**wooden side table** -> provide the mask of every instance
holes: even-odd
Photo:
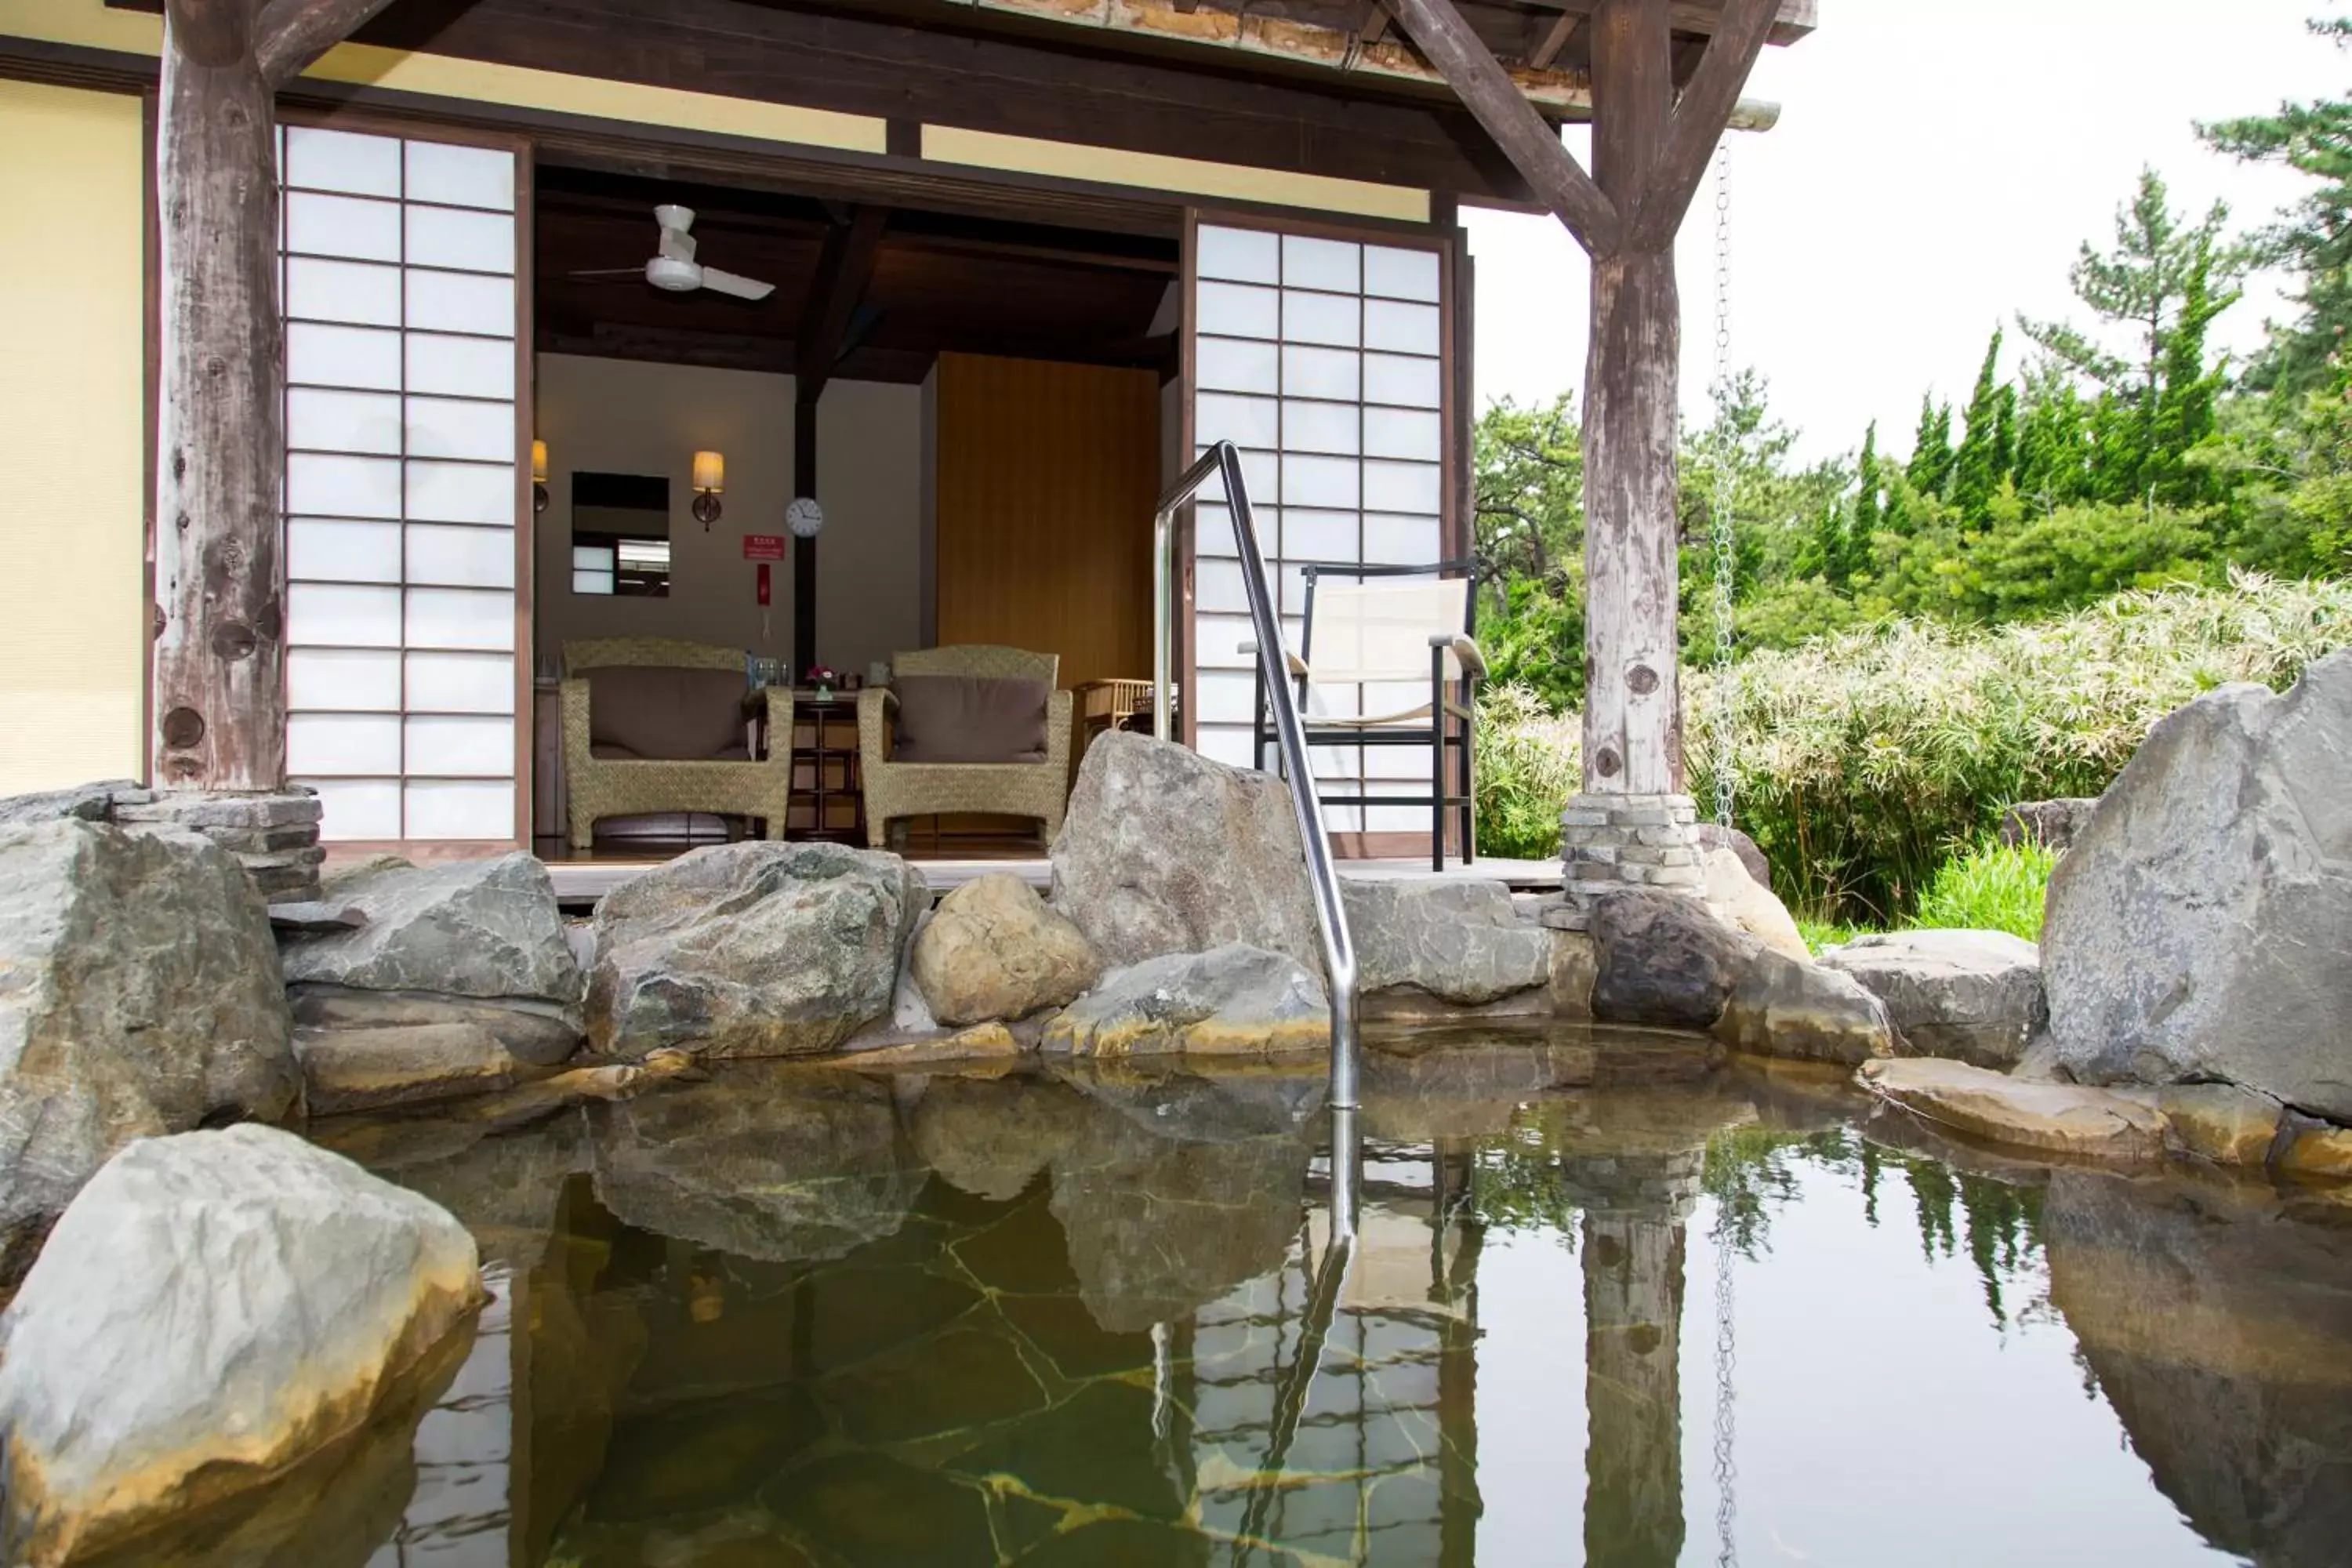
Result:
[[[1129,729],[1149,733],[1151,728],[1153,683],[1146,679],[1104,679],[1084,682],[1074,689],[1079,732],[1075,762],[1080,759],[1095,736],[1111,729]]]
[[[837,692],[820,701],[814,690],[794,690],[792,746],[793,801],[785,828],[789,839],[842,842],[863,846],[866,840],[856,693]]]

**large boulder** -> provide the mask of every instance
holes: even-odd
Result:
[[[2097,797],[2066,797],[2018,804],[2007,809],[1998,834],[2002,844],[2013,847],[2030,846],[2057,850],[2069,848],[2098,804]]]
[[[698,849],[615,887],[597,910],[588,1005],[591,1040],[599,1051],[614,1054],[675,1045],[705,1058],[794,1056],[831,1052],[868,1024],[890,1015],[903,953],[929,895],[920,874],[893,855],[820,843],[746,842]]]
[[[1177,744],[1113,730],[1090,742],[1053,851],[1055,907],[1076,922],[1109,965],[1128,965],[1171,953],[1196,953],[1234,942],[1280,953],[1310,969],[1320,963],[1317,920],[1287,786],[1271,775],[1217,763]]]
[[[68,1209],[1,1324],[0,1427],[7,1432],[5,1492],[16,1561],[52,1564],[259,1486],[313,1452],[357,1435],[400,1379],[465,1323],[483,1297],[473,1237],[444,1210],[287,1132],[247,1126],[136,1142],[109,1162]]]
[[[1718,1037],[1733,1048],[1756,1055],[1854,1065],[1893,1054],[1894,1036],[1884,1004],[1851,977],[1768,948],[1756,952],[1738,981],[1715,1027]]]
[[[279,1118],[296,1104],[300,1087],[274,941],[262,901],[232,856],[192,834],[135,832],[69,817],[0,828],[0,1286],[21,1276],[47,1227],[110,1155],[131,1140],[243,1117]]]
[[[1928,930],[1863,936],[1822,956],[1822,965],[1849,976],[1885,1004],[1902,1051],[1908,1055],[1950,1058],[1997,1070],[2014,1067],[2046,1018],[2039,952],[2034,944],[2004,931]]]
[[[551,878],[536,857],[520,853],[420,868],[391,858],[373,860],[331,879],[331,904],[358,923],[289,934],[281,948],[286,978],[304,1027],[333,1032],[463,1025],[485,1029],[520,1058],[550,1066],[570,1055],[583,1034],[583,976],[568,943]],[[391,1037],[365,1047],[379,1058],[394,1047]]]
[[[307,1107],[315,1116],[460,1098],[510,1089],[522,1071],[521,1064],[490,1034],[477,1025],[459,1022],[333,1031],[297,1030],[295,1046],[305,1080]]]
[[[1598,965],[1592,987],[1592,1015],[1599,1020],[1705,1030],[1716,1025],[1759,944],[1723,923],[1698,899],[1646,889],[1606,892],[1595,900],[1589,916]]]
[[[1546,986],[1549,979],[1554,954],[1553,932],[1520,919],[1504,883],[1428,877],[1375,880],[1350,879],[1341,882],[1343,900],[1358,960],[1360,989],[1368,1000],[1391,990],[1416,993],[1458,1007],[1480,1006]]]
[[[1172,954],[1112,972],[1090,993],[1048,1022],[1041,1044],[1046,1052],[1100,1057],[1178,1053],[1244,1054],[1324,1048],[1329,1038],[1329,1015],[1322,985],[1310,973],[1285,956],[1235,942],[1199,954]]]
[[[1794,961],[1810,961],[1811,952],[1793,917],[1768,884],[1755,878],[1735,847],[1723,846],[1701,851],[1706,900],[1719,920]]]
[[[1043,1008],[1064,1006],[1084,993],[1101,973],[1101,961],[1076,925],[1048,907],[1023,878],[1010,872],[983,876],[950,891],[916,934],[911,947],[910,973],[937,1023],[951,1026],[1020,1018]]]
[[[2049,892],[2041,960],[2058,1059],[2078,1079],[2091,1083],[2230,1081],[2338,1121],[2352,1121],[2352,967],[2345,960],[2352,921],[2352,650],[2314,663],[2284,698],[2246,684],[2211,691],[2158,721],[2058,865]]]

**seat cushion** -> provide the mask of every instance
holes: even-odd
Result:
[[[893,683],[898,701],[898,730],[891,760],[905,763],[966,764],[1035,764],[1046,762],[1049,686],[1043,680],[937,675],[905,675]]]
[[[642,666],[615,666],[588,669],[592,754],[625,754],[646,760],[704,760],[740,751],[745,742],[741,704],[748,687],[741,671]],[[598,753],[599,747],[621,748],[620,753]]]

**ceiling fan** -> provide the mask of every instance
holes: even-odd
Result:
[[[573,278],[610,277],[640,274],[653,286],[672,292],[688,292],[702,289],[757,302],[772,292],[775,285],[700,264],[696,261],[697,242],[689,232],[696,215],[690,207],[665,203],[654,208],[660,233],[656,253],[640,268],[586,269],[569,273]]]

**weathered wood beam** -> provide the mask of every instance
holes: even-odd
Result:
[[[870,283],[888,215],[887,208],[869,205],[856,207],[846,219],[828,231],[795,335],[796,399],[813,404],[820,397],[845,340],[851,321]]]
[[[284,468],[282,321],[276,280],[278,210],[271,66],[294,69],[380,6],[379,0],[167,0],[159,80],[157,170],[161,271],[152,675],[156,731],[149,738],[153,783],[167,788],[269,792],[285,784],[284,609],[280,503]]]
[[[1360,40],[1367,45],[1379,43],[1387,34],[1393,20],[1383,0],[1373,0],[1366,8],[1364,18],[1356,30]]]
[[[265,0],[259,14],[257,38],[258,63],[265,78],[273,89],[283,88],[320,56],[384,8],[390,0]]]
[[[1527,63],[1531,68],[1540,70],[1550,68],[1588,20],[1588,15],[1574,11],[1563,11],[1555,18],[1534,48],[1528,52]]]
[[[1696,70],[1684,89],[1632,218],[1632,244],[1641,249],[1672,245],[1748,80],[1767,43],[1779,0],[1726,0],[1724,26],[1711,37]]]
[[[1552,128],[1533,109],[1486,45],[1466,24],[1450,0],[1391,0],[1391,8],[1417,44],[1538,195],[1589,252],[1597,256],[1617,248],[1622,222],[1619,207],[1583,170]]]

